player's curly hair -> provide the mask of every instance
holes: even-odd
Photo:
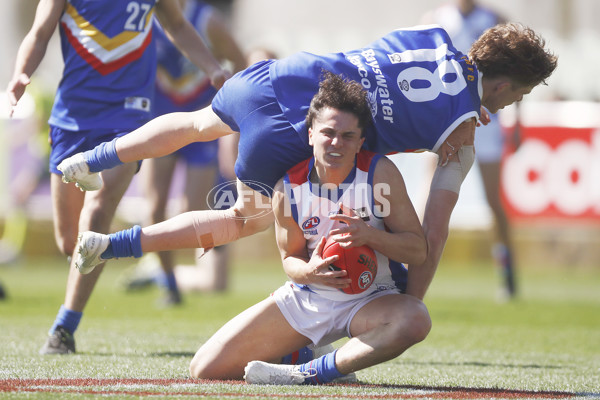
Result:
[[[541,83],[546,84],[546,80],[553,72],[557,65],[557,56],[545,49],[545,40],[531,29],[520,24],[508,23],[497,25],[487,30],[475,41],[470,50],[469,56],[475,63],[484,76],[492,78],[502,76],[510,78],[520,85],[525,86],[536,86]]]
[[[357,82],[324,70],[322,76],[323,77],[319,85],[319,90],[312,98],[306,119],[306,123],[308,127],[312,127],[314,121],[318,115],[324,108],[328,107],[353,114],[358,118],[358,125],[362,130],[362,136],[364,136],[364,128],[368,126],[372,121],[372,117],[368,101],[366,92],[361,85]]]

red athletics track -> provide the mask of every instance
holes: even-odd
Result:
[[[254,394],[230,392],[188,391],[169,390],[165,391],[139,389],[140,384],[151,386],[155,389],[160,386],[211,384],[221,384],[246,385],[239,381],[215,381],[188,379],[89,379],[79,378],[77,379],[0,379],[0,392],[33,392],[117,395],[146,396],[194,396],[247,397],[295,398],[299,395],[287,393],[258,393]],[[535,391],[504,389],[453,387],[431,387],[407,385],[373,385],[349,384],[348,387],[399,390],[406,390],[406,393],[374,394],[363,393],[354,395],[328,394],[327,398],[346,399],[365,398],[369,399],[414,398],[473,399],[507,398],[511,399],[544,398],[558,399],[563,398],[576,397],[577,393],[554,391]],[[302,393],[301,398],[322,398],[322,394],[312,394]],[[136,386],[135,389],[127,389],[127,386]]]

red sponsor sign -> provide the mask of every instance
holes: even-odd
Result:
[[[541,103],[521,106],[520,117],[522,143],[517,151],[504,156],[502,168],[501,190],[509,218],[516,219],[557,218],[600,223],[600,120],[600,106],[594,103]]]

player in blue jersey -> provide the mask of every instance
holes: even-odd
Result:
[[[207,195],[218,180],[235,180],[233,168],[237,151],[237,142],[235,136],[227,136],[217,141],[192,143],[171,155],[145,161],[140,172],[140,182],[151,209],[145,223],[152,224],[165,220],[171,184],[177,163],[185,165],[185,177],[181,203],[183,211],[207,209]],[[157,282],[166,292],[161,304],[167,306],[181,303],[180,289],[226,290],[228,249],[224,246],[204,254],[197,254],[197,265],[176,265],[173,252],[161,252],[150,258],[144,257],[133,270],[127,271],[125,282],[128,288],[133,289]],[[155,31],[158,61],[153,116],[176,112],[187,112],[197,110],[209,105],[217,90],[211,85],[207,75],[184,56],[169,40],[160,25],[155,21]],[[218,60],[229,64],[234,72],[242,70],[246,65],[245,57],[230,32],[224,17],[216,8],[198,0],[179,1],[186,18],[200,34]]]
[[[430,328],[430,319],[425,305],[414,297],[403,294],[406,282],[402,279],[404,268],[400,262],[421,263],[426,255],[426,241],[418,218],[406,191],[402,177],[394,164],[388,158],[361,149],[364,140],[364,130],[371,122],[371,114],[365,92],[359,83],[345,80],[336,75],[327,74],[312,102],[308,112],[309,139],[314,155],[292,168],[275,186],[273,201],[276,235],[284,270],[290,280],[266,299],[236,316],[211,337],[195,354],[190,367],[192,377],[207,379],[239,379],[245,375],[246,382],[257,384],[323,384],[339,379],[352,372],[395,358],[411,346],[425,338]],[[368,245],[376,252],[378,266],[377,272],[370,287],[362,293],[348,294],[339,290],[349,286],[345,271],[330,271],[328,267],[335,257],[323,259],[321,255],[327,236],[349,246]],[[320,347],[344,337],[352,338],[339,349],[312,360],[299,360],[296,365],[266,363],[281,359],[294,350],[312,344]],[[320,221],[307,230],[302,229],[306,219]]]
[[[510,231],[510,226],[500,196],[500,183],[501,163],[505,142],[505,134],[496,115],[492,113],[490,122],[486,125],[478,128],[475,138],[476,158],[478,164],[487,201],[493,214],[495,222],[498,242],[493,249],[493,254],[501,270],[503,279],[503,298],[513,298],[516,294],[516,281],[514,261],[514,253]],[[474,0],[454,0],[428,13],[425,17],[426,22],[440,24],[449,34],[455,47],[461,51],[466,52],[477,38],[487,29],[505,21],[495,11],[480,5]],[[513,142],[518,143],[518,128],[515,128]]]
[[[258,63],[237,74],[218,92],[212,106],[193,113],[168,115],[157,118],[134,132],[63,163],[64,180],[77,181],[98,177],[98,172],[125,162],[167,154],[193,141],[211,140],[239,132],[240,140],[236,170],[239,198],[235,205],[226,211],[208,211],[182,214],[162,223],[143,228],[137,227],[110,236],[87,232],[80,236],[78,267],[82,273],[89,273],[98,262],[111,257],[140,256],[143,252],[181,248],[211,248],[263,230],[271,224],[270,199],[273,185],[294,165],[312,154],[308,141],[308,131],[304,118],[324,70],[343,75],[362,84],[368,94],[374,124],[366,130],[364,148],[381,154],[403,151],[431,151],[439,154],[439,164],[433,179],[423,224],[428,242],[428,254],[424,264],[409,269],[407,293],[423,298],[437,267],[448,233],[448,222],[457,200],[460,186],[474,159],[474,133],[482,106],[493,113],[517,101],[550,76],[556,66],[556,57],[544,48],[546,42],[530,29],[516,24],[498,25],[485,32],[472,46],[468,56],[456,51],[443,28],[435,26],[396,30],[367,46],[357,50],[320,56],[302,52],[285,59]]]
[[[227,76],[195,30],[183,16],[177,0],[139,0],[113,2],[78,0],[40,0],[32,27],[22,42],[16,57],[14,74],[6,89],[13,107],[18,102],[45,53],[49,39],[59,24],[64,67],[63,75],[58,88],[49,122],[51,149],[50,159],[51,189],[54,214],[55,237],[59,248],[65,255],[72,256],[78,232],[91,229],[103,232],[108,231],[116,208],[138,167],[137,163],[127,163],[104,173],[105,185],[101,191],[87,193],[79,191],[75,185],[62,185],[58,164],[63,160],[106,141],[125,134],[150,120],[156,69],[156,59],[152,25],[153,15],[157,16],[165,29],[186,55],[197,65],[206,71],[213,85],[220,88]],[[73,335],[79,323],[85,306],[102,269],[88,276],[83,276],[72,266],[69,275],[64,303],[60,308],[47,341],[41,350],[41,354],[68,353],[76,352]],[[78,183],[81,189],[86,189],[94,181]]]

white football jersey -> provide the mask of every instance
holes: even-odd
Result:
[[[299,164],[288,172],[284,178],[285,192],[291,204],[292,215],[302,230],[307,241],[308,254],[312,254],[322,236],[326,236],[333,229],[339,226],[341,222],[330,219],[329,215],[341,213],[341,203],[346,208],[354,210],[366,223],[378,229],[386,230],[380,211],[374,207],[375,203],[374,199],[385,191],[385,185],[378,186],[373,184],[373,175],[376,163],[382,156],[363,150],[357,156],[355,167],[342,184],[332,190],[323,187],[310,181],[309,177],[314,165],[314,158],[309,159]],[[338,301],[358,298],[355,296],[366,296],[384,288],[396,287],[404,291],[406,280],[406,268],[400,263],[392,260],[376,251],[378,269],[373,284],[365,291],[359,294],[347,294],[337,289],[328,286],[318,285],[298,285],[315,292],[326,298]]]

